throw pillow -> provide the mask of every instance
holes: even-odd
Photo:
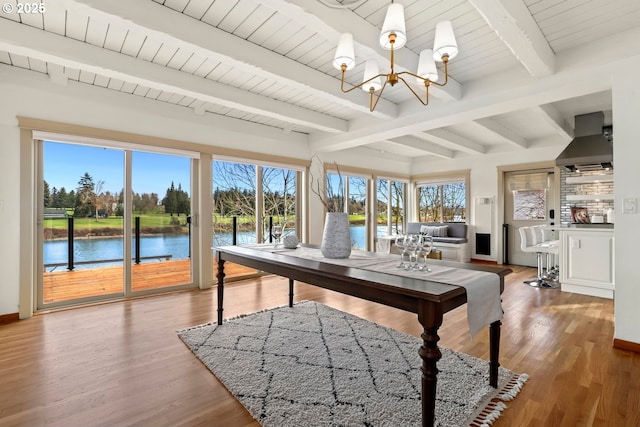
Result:
[[[448,226],[444,225],[445,226],[440,226],[422,225],[420,228],[420,233],[429,235],[433,237],[447,237],[448,233]]]

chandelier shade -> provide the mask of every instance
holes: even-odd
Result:
[[[418,78],[416,78],[418,83],[423,83],[426,78],[432,82],[438,81],[438,73],[434,58],[433,49],[425,49],[420,53],[418,67],[417,72]]]
[[[380,90],[382,86],[377,61],[370,60],[365,63],[365,69],[363,77],[363,83],[362,88],[365,92],[376,91]]]
[[[453,59],[458,53],[458,48],[452,26],[451,21],[442,21],[437,24],[436,28],[433,51],[433,56],[436,61],[442,62],[444,56],[448,56],[448,59]]]
[[[387,11],[380,36],[379,41],[382,48],[387,50],[391,50],[393,44],[393,49],[398,49],[402,47],[406,44],[407,39],[404,15],[404,7],[400,4],[391,4]],[[395,43],[391,42],[390,35],[395,33]]]
[[[343,33],[340,37],[337,49],[334,58],[333,64],[336,69],[341,70],[344,64],[346,66],[346,70],[352,70],[355,66],[355,54],[353,41],[353,37],[351,33]]]

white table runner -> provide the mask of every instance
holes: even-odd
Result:
[[[480,330],[494,322],[502,319],[503,315],[500,293],[500,279],[498,274],[474,270],[461,269],[429,263],[432,272],[418,271],[408,271],[398,268],[399,256],[391,254],[384,255],[353,251],[348,259],[331,259],[323,257],[319,249],[303,247],[295,249],[288,249],[267,244],[257,244],[255,245],[245,245],[245,247],[312,260],[320,261],[325,263],[350,267],[400,276],[426,280],[451,285],[464,287],[467,294],[467,312],[469,331],[472,339]]]

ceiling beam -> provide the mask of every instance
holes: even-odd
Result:
[[[479,12],[488,24],[501,39],[530,74],[535,77],[546,76],[555,72],[555,55],[527,7],[522,0],[469,0],[470,4]]]
[[[470,122],[470,125],[479,126],[488,131],[500,140],[516,147],[524,149],[527,148],[528,144],[527,140],[519,135],[517,133],[506,127],[497,121],[491,118],[483,118]]]
[[[369,114],[369,97],[363,91],[346,98],[340,91],[340,82],[330,76],[222,30],[152,1],[138,1],[116,2],[109,0],[59,0],[68,7],[80,8],[91,16],[112,22],[129,29],[137,31],[171,44],[189,49],[203,56],[215,59],[234,68],[282,83],[290,87],[344,107]],[[389,101],[381,100],[375,112],[376,116],[386,118],[397,116],[397,107]]]
[[[380,29],[363,19],[350,9],[346,8],[335,9],[324,6],[319,0],[261,0],[261,4],[266,4],[297,22],[303,22],[307,26],[324,35],[328,35],[327,39],[337,45],[341,33],[352,33],[355,46],[356,56],[362,59],[375,59],[383,73],[386,68],[384,64],[390,64],[390,58],[388,53],[379,47],[379,41]],[[449,77],[448,84],[444,86],[430,85],[430,96],[449,101],[461,99],[462,95],[462,85],[454,79]],[[409,49],[405,48],[394,52],[396,71],[404,71],[417,72],[419,56]],[[413,84],[413,78],[409,79]]]
[[[407,135],[390,140],[390,142],[403,146],[413,148],[434,156],[447,159],[452,159],[454,156],[454,152],[431,142]]]
[[[308,136],[297,132],[287,134],[277,128],[217,114],[206,113],[200,116],[195,114],[188,108],[140,96],[130,96],[129,94],[71,80],[64,86],[51,83],[47,75],[13,66],[0,64],[0,88],[6,92],[2,85],[22,90],[37,93],[36,99],[50,98],[64,105],[72,105],[71,110],[80,109],[87,113],[86,105],[93,105],[88,117],[93,115],[85,125],[103,127],[108,123],[113,124],[109,128],[124,130],[135,133],[139,133],[138,118],[151,116],[158,122],[158,126],[150,131],[152,135],[218,146],[248,150],[251,142],[262,152],[268,152],[267,147],[273,147],[285,143],[286,147],[306,147]],[[46,115],[53,120],[64,121],[70,112],[51,111],[53,115]],[[181,125],[190,130],[189,134],[179,135],[171,134]],[[33,107],[42,112],[52,110],[51,105],[42,105]],[[300,152],[307,151],[301,148]],[[212,127],[216,132],[211,132]]]
[[[573,129],[561,115],[557,109],[548,103],[547,105],[536,106],[530,109],[536,116],[540,120],[550,127],[564,140],[568,143],[574,136]]]
[[[457,151],[461,151],[470,154],[483,154],[486,152],[486,148],[481,144],[454,133],[441,127],[440,129],[435,129],[425,132],[421,132],[418,134],[412,134],[416,136],[420,135],[420,138],[424,138],[427,140],[435,142],[446,147],[449,146],[453,146]]]
[[[522,70],[509,69],[469,83],[465,85],[465,95],[460,101],[449,103],[441,103],[413,113],[404,114],[394,120],[382,122],[361,121],[350,121],[350,131],[343,134],[330,136],[322,135],[310,135],[310,149],[314,151],[337,151],[373,142],[448,126],[568,99],[611,89],[611,78],[594,79],[594,76],[607,76],[617,67],[626,67],[628,62],[640,56],[640,45],[632,42],[640,37],[640,28],[605,38],[589,44],[564,52],[556,57],[558,69],[555,73],[546,77],[534,78],[525,75]],[[607,46],[612,47],[611,62],[602,62],[601,51],[607,51]]]
[[[4,50],[61,66],[74,68],[168,92],[216,104],[331,133],[347,131],[347,121],[341,119],[293,106],[287,103],[255,94],[157,64],[105,49],[62,36],[50,33],[9,20],[0,20],[0,50]]]

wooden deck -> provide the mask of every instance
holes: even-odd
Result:
[[[44,273],[43,278],[44,302],[49,303],[90,297],[123,294],[124,282],[124,275],[122,266],[110,266],[70,271],[64,270]],[[185,259],[181,260],[170,260],[155,262],[150,262],[133,265],[132,290],[136,291],[161,288],[190,283],[190,260]],[[226,277],[238,277],[256,273],[253,269],[230,263],[226,263],[225,268]],[[213,260],[213,271],[215,275],[217,268],[216,262]]]

